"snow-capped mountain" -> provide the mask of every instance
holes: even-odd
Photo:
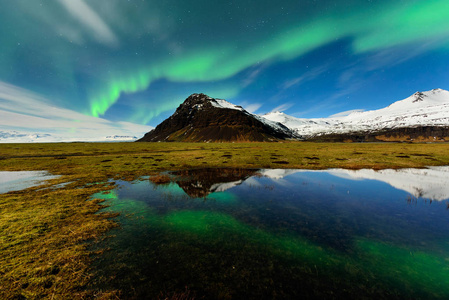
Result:
[[[29,133],[21,133],[17,131],[0,131],[0,142],[5,141],[3,142],[12,141],[18,143],[38,142],[43,141],[47,141],[52,138],[51,134]]]
[[[269,120],[281,123],[293,130],[299,135],[306,139],[317,136],[331,134],[344,134],[362,132],[373,132],[385,130],[390,130],[402,128],[412,128],[428,126],[436,127],[449,126],[449,91],[438,89],[424,92],[417,92],[404,100],[398,101],[383,109],[368,111],[355,111],[346,116],[310,119],[296,118],[285,114],[281,112],[274,112],[261,116]]]
[[[105,141],[134,141],[138,139],[136,136],[128,136],[118,135],[115,135],[111,136],[106,136]]]

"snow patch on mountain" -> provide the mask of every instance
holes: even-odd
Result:
[[[210,101],[212,105],[213,106],[219,108],[224,108],[237,110],[242,111],[246,111],[240,106],[238,106],[231,103],[223,99],[215,99],[211,98]]]

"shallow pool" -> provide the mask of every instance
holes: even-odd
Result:
[[[104,198],[110,206],[106,210],[122,213],[117,219],[121,227],[111,231],[111,237],[92,247],[110,249],[96,258],[94,287],[104,289],[122,289],[124,298],[150,298],[188,295],[195,298],[216,299],[298,299],[302,298],[341,299],[382,298],[443,299],[449,298],[449,252],[448,167],[435,167],[430,169],[374,170],[349,170],[335,169],[327,171],[218,169],[188,170],[167,174],[173,181],[165,184],[155,184],[147,177],[134,182],[118,181],[118,188],[110,193],[93,195],[98,198]]]
[[[0,171],[0,194],[5,193],[12,191],[17,191],[25,189],[30,187],[37,186],[41,185],[47,180],[58,178],[60,176],[52,175],[46,171]]]

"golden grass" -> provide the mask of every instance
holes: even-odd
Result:
[[[111,214],[98,213],[102,206],[99,200],[88,201],[91,195],[99,191],[105,191],[113,187],[107,179],[135,179],[142,175],[157,175],[150,178],[163,180],[163,175],[158,175],[159,171],[209,167],[268,168],[298,168],[315,169],[334,168],[369,169],[422,167],[436,165],[449,165],[449,144],[392,144],[388,143],[358,144],[302,143],[289,143],[79,143],[41,144],[0,144],[0,171],[45,170],[62,176],[49,182],[46,189],[39,187],[0,195],[0,299],[38,299],[92,298],[115,299],[120,291],[86,291],[90,278],[89,263],[91,258],[84,241],[101,238],[103,233],[116,225],[111,219]],[[64,182],[71,182],[65,187],[52,190],[51,186]]]

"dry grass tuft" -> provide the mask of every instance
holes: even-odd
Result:
[[[156,176],[152,176],[148,179],[152,182],[156,184],[167,184],[171,182],[171,180],[170,176],[166,175],[154,175]]]

